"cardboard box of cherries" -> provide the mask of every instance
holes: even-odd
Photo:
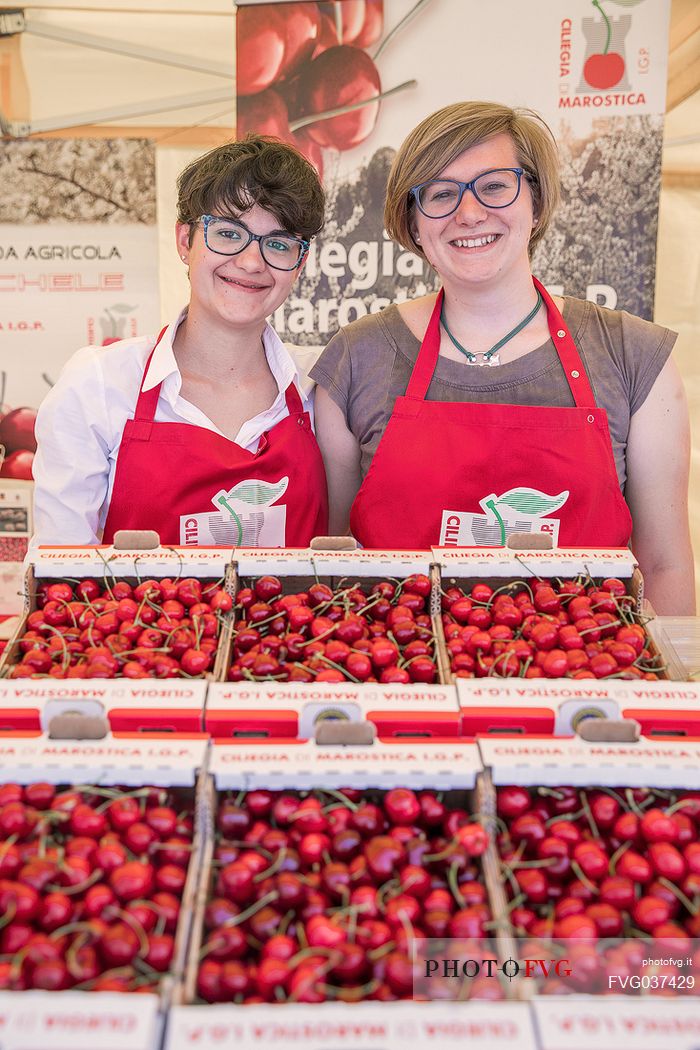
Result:
[[[168,1027],[168,1050],[182,1050],[197,1032],[200,1040],[223,1032],[243,1048],[304,1037],[312,1045],[398,1047],[409,1028],[432,1046],[453,1046],[455,1038],[470,1038],[475,1047],[499,1047],[516,1037],[520,1046],[534,1046],[529,1017],[520,1004],[506,1002],[507,989],[497,981],[470,982],[467,1003],[412,1001],[419,963],[410,955],[413,935],[483,940],[491,935],[492,912],[484,874],[490,850],[487,822],[481,815],[478,748],[471,742],[439,738],[400,743],[390,739],[363,745],[325,745],[310,741],[215,741],[209,769],[212,775],[211,836],[204,860],[186,976],[177,992]]]
[[[351,551],[237,551],[235,555],[236,591],[226,682],[212,683],[207,696],[206,726],[214,736],[283,736],[309,738],[319,722],[327,718],[372,721],[381,735],[458,736],[459,722],[454,687],[444,687],[446,670],[434,608],[440,585],[428,552]]]
[[[471,736],[486,732],[573,733],[581,717],[616,717],[621,705],[609,699],[616,683],[631,692],[638,684],[653,691],[662,679],[683,676],[676,662],[663,649],[662,634],[656,629],[653,609],[643,596],[643,579],[630,550],[535,550],[435,548],[441,586],[440,647],[446,650],[448,680],[457,684],[463,734]],[[650,720],[644,731],[670,731],[670,726]]]
[[[25,585],[26,611],[0,662],[0,723],[4,729],[48,729],[52,719],[76,710],[103,717],[113,731],[201,731],[207,681],[223,672],[233,603],[229,549],[160,548],[143,552],[100,548],[42,548],[27,569]]]
[[[700,846],[700,740],[644,739],[634,742],[589,742],[583,739],[482,737],[479,745],[484,765],[493,782],[498,823],[495,841],[499,876],[508,897],[504,926],[515,960],[535,959],[528,974],[522,966],[514,987],[522,997],[590,994],[672,998],[679,1003],[694,1001],[700,1018]]]
[[[203,840],[196,816],[195,796],[198,772],[204,768],[208,741],[204,736],[171,735],[161,738],[134,734],[79,741],[1,734],[0,751],[3,773],[0,791],[0,1009],[3,1047],[9,1050],[31,1046],[62,1048],[158,1050],[173,982],[184,966]]]

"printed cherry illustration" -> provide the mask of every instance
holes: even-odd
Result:
[[[306,125],[309,136],[320,145],[342,150],[350,149],[364,141],[372,133],[378,114],[381,83],[378,71],[369,55],[361,49],[344,44],[329,48],[313,59],[302,72],[299,97],[302,115],[306,118],[312,115],[360,103],[370,103],[351,111]]]
[[[236,54],[237,58],[236,87],[238,96],[251,95],[264,90],[272,84],[280,72],[285,57],[286,33],[285,19],[276,6],[264,5],[252,5],[238,7],[236,18]]]
[[[342,3],[325,2],[320,4],[321,11],[336,22],[336,12],[340,12],[340,38],[342,42],[347,43],[354,42],[356,38],[361,32],[365,23],[366,11],[366,0],[342,0]]]
[[[337,46],[340,42],[338,36],[337,28],[335,18],[329,14],[325,10],[321,10],[320,15],[318,35],[314,51],[311,56],[314,58],[323,51],[333,46]]]
[[[278,8],[285,22],[285,45],[284,56],[279,75],[283,77],[289,76],[310,59],[316,47],[320,28],[320,13],[317,3],[297,2],[291,5],[285,5]]]
[[[367,48],[379,41],[382,35],[384,24],[384,0],[366,0],[366,6],[364,24],[356,37],[351,41],[358,47]]]
[[[37,414],[35,409],[27,407],[20,407],[10,411],[0,419],[0,444],[4,445],[7,453],[21,450],[36,451],[37,445],[34,429]]]
[[[615,86],[622,80],[625,70],[624,57],[618,53],[610,51],[612,28],[609,20],[598,0],[592,0],[593,6],[597,8],[605,22],[607,34],[606,44],[603,52],[591,54],[584,64],[583,74],[586,82],[592,87],[601,91]]]
[[[0,469],[0,477],[11,478],[22,480],[33,480],[33,474],[32,470],[34,457],[34,453],[26,450],[18,450],[10,453],[5,458]]]
[[[238,137],[242,137],[251,132],[276,137],[287,142],[290,137],[288,113],[286,104],[280,94],[271,87],[266,90],[252,95],[240,97],[237,102],[237,120],[236,129]]]

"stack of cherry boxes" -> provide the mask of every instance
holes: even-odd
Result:
[[[459,550],[416,552],[161,549],[141,551],[45,549],[27,572],[27,611],[0,667],[0,731],[6,783],[0,790],[0,896],[8,921],[0,933],[0,981],[9,1005],[0,1043],[4,1050],[83,1045],[146,1047],[297,1045],[392,1049],[410,1037],[431,1046],[576,1048],[593,1029],[598,1050],[634,1018],[640,1047],[674,1046],[668,1020],[650,986],[603,986],[612,977],[660,975],[639,970],[641,933],[688,948],[675,985],[694,977],[694,911],[700,867],[695,856],[697,687],[681,680],[643,597],[642,580],[628,552]],[[552,935],[555,942],[615,937],[636,943],[594,967],[581,946],[572,982],[559,951],[530,978],[511,971]],[[571,735],[617,725],[627,732],[635,719],[641,725],[642,741],[592,742]],[[633,898],[619,903],[613,929],[607,879],[630,879]],[[685,1035],[699,1022],[688,996],[677,1004]],[[47,1014],[26,1007],[35,994],[51,1004]],[[600,1008],[600,992],[616,996],[617,1011]],[[166,906],[179,885],[182,904],[176,916]],[[32,895],[16,889],[28,864]]]

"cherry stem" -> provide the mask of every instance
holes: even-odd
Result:
[[[156,927],[153,932],[157,935],[164,933],[167,922],[167,917],[162,908],[150,901],[144,898],[141,898],[134,902],[134,903],[141,907],[145,907],[155,913],[157,917]]]
[[[117,792],[110,795],[106,790],[93,788],[92,791],[96,794],[106,797],[107,801],[95,808],[95,812],[101,813],[109,809],[113,802],[128,798],[132,798],[141,799],[149,797],[151,793],[151,788],[146,788],[138,789],[132,792]],[[159,794],[159,804],[163,805],[167,797],[167,792],[161,791]]]
[[[2,847],[0,847],[0,862],[3,860],[6,854],[12,845],[16,842],[18,838],[18,834],[13,834],[6,839],[2,844]]]
[[[447,881],[451,892],[459,908],[465,907],[465,900],[460,890],[458,881],[459,865],[455,860],[450,866],[447,872]]]
[[[579,791],[579,796],[585,815],[595,839],[600,839],[600,833],[592,813],[585,790]]]
[[[379,988],[381,983],[378,979],[374,978],[360,986],[344,986],[340,988],[330,985],[321,982],[318,987],[322,992],[332,998],[338,998],[343,997],[344,1001],[359,1002],[365,1000]]]
[[[690,799],[681,799],[668,807],[665,812],[667,816],[671,816],[678,811],[687,806],[698,806],[698,798],[692,798]]]
[[[409,943],[415,939],[415,931],[409,918],[401,908],[397,912],[398,917],[402,927],[406,935],[407,943],[407,948]]]
[[[582,808],[574,813],[562,814],[556,814],[545,821],[545,828],[561,821],[567,821],[574,822],[580,819],[584,814],[585,812]]]
[[[330,659],[321,653],[314,654],[315,658],[320,660],[327,664],[332,668],[339,671],[341,673],[349,680],[355,683],[360,683],[361,679],[358,678],[350,673],[345,667]]]
[[[77,935],[66,950],[66,965],[69,972],[74,979],[78,979],[81,975],[77,954],[81,949],[89,943],[90,935],[88,932],[82,932]],[[89,926],[86,922],[84,925]]]
[[[572,870],[576,876],[590,891],[596,895],[600,892],[598,888],[586,875],[576,860],[572,859],[570,862]]]
[[[342,791],[324,787],[324,788],[318,790],[323,793],[329,795],[342,803],[345,808],[355,811],[358,809],[358,804],[349,799]]]
[[[11,901],[6,912],[0,918],[0,930],[12,922],[15,918],[17,910],[17,905],[15,901]]]
[[[289,909],[281,919],[279,930],[280,935],[285,935],[289,927],[295,916],[295,912],[294,909]]]
[[[88,888],[101,880],[104,876],[103,870],[98,868],[94,871],[85,880],[78,884],[70,886],[65,886],[53,883],[47,884],[46,889],[52,892],[57,892],[67,896],[73,896],[82,893]]]
[[[456,840],[453,839],[444,849],[437,853],[431,854],[423,854],[422,861],[426,863],[430,863],[444,860],[450,857],[459,849],[459,845]]]
[[[606,43],[602,54],[607,55],[610,45],[612,32],[610,22],[607,16],[598,0],[592,0],[592,5],[599,10],[605,22],[607,33]]]
[[[367,952],[367,959],[372,962],[374,962],[386,955],[395,950],[396,946],[396,941],[389,941]]]
[[[298,964],[308,958],[319,956],[333,961],[333,965],[341,959],[341,953],[335,948],[320,946],[312,947],[307,945],[292,956],[289,960],[289,965],[290,969],[296,968]]]
[[[508,863],[502,861],[501,868],[502,873],[505,874],[510,884],[511,890],[515,899],[523,893],[514,875],[513,871]]]
[[[639,806],[634,798],[633,789],[629,788],[625,788],[625,795],[629,808],[635,815],[641,819],[644,815],[643,811]]]
[[[698,915],[698,905],[694,903],[676,886],[670,880],[663,876],[659,876],[658,881],[668,889],[685,907],[692,916]]]
[[[281,867],[287,855],[287,849],[283,845],[280,849],[271,865],[267,868],[253,876],[253,882],[258,883],[275,874]]]
[[[514,862],[510,860],[509,865],[511,871],[526,869],[548,868],[554,866],[558,863],[560,858],[555,857],[534,860],[518,861]]]
[[[143,926],[134,915],[122,909],[117,909],[116,913],[123,922],[133,930],[139,941],[139,955],[144,956],[148,953],[149,945],[147,934]]]
[[[268,860],[272,861],[275,855],[258,843],[251,842],[247,842],[243,840],[236,840],[220,839],[220,845],[227,846],[232,846],[236,848],[244,848],[259,853]]]
[[[616,871],[616,865],[621,856],[631,847],[632,843],[629,840],[625,842],[611,855],[609,863],[609,869],[610,875],[614,876]]]
[[[404,90],[417,87],[417,80],[412,79],[383,92],[381,92],[369,99],[363,100],[304,117],[290,124],[290,131],[294,132],[306,126],[350,112],[354,111],[389,97]]]
[[[376,899],[379,910],[384,913],[386,909],[386,905],[385,898],[389,899],[404,892],[399,879],[391,879],[386,882],[377,890]]]
[[[221,924],[223,927],[235,926],[239,925],[265,907],[279,898],[279,894],[275,891],[271,891],[251,904],[248,908]]]
[[[329,958],[325,965],[320,967],[314,977],[313,988],[321,988],[321,979],[327,975],[341,959],[339,953],[335,951],[333,959]],[[301,985],[298,991],[288,996],[287,1002],[296,1002],[298,998],[303,992]],[[314,950],[315,954],[321,950]]]
[[[626,802],[619,793],[608,787],[600,786],[602,787],[596,787],[596,791],[602,792],[616,800],[624,811],[628,811],[628,806]]]
[[[348,940],[352,943],[354,943],[356,939],[359,908],[351,906],[348,908],[349,920],[347,927],[347,932]],[[347,902],[349,898],[349,891],[344,886],[345,894],[344,900]]]
[[[133,977],[131,966],[122,966],[105,971],[96,977],[78,984],[74,985],[72,990],[90,990],[96,984],[98,980],[106,979],[110,979],[114,977]]]

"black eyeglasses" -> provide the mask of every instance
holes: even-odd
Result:
[[[409,197],[413,197],[419,209],[426,217],[437,218],[446,217],[456,211],[462,200],[464,194],[468,189],[482,205],[488,208],[504,208],[512,205],[519,196],[524,169],[518,167],[493,169],[481,174],[469,182],[462,182],[451,179],[436,179],[427,181],[412,188],[409,193]]]
[[[243,223],[237,220],[210,215],[203,215],[197,220],[203,224],[205,243],[208,249],[218,254],[232,256],[242,252],[252,240],[258,242],[263,260],[273,268],[285,271],[294,270],[301,265],[309,249],[310,242],[282,232],[273,232],[262,235],[255,234]]]

